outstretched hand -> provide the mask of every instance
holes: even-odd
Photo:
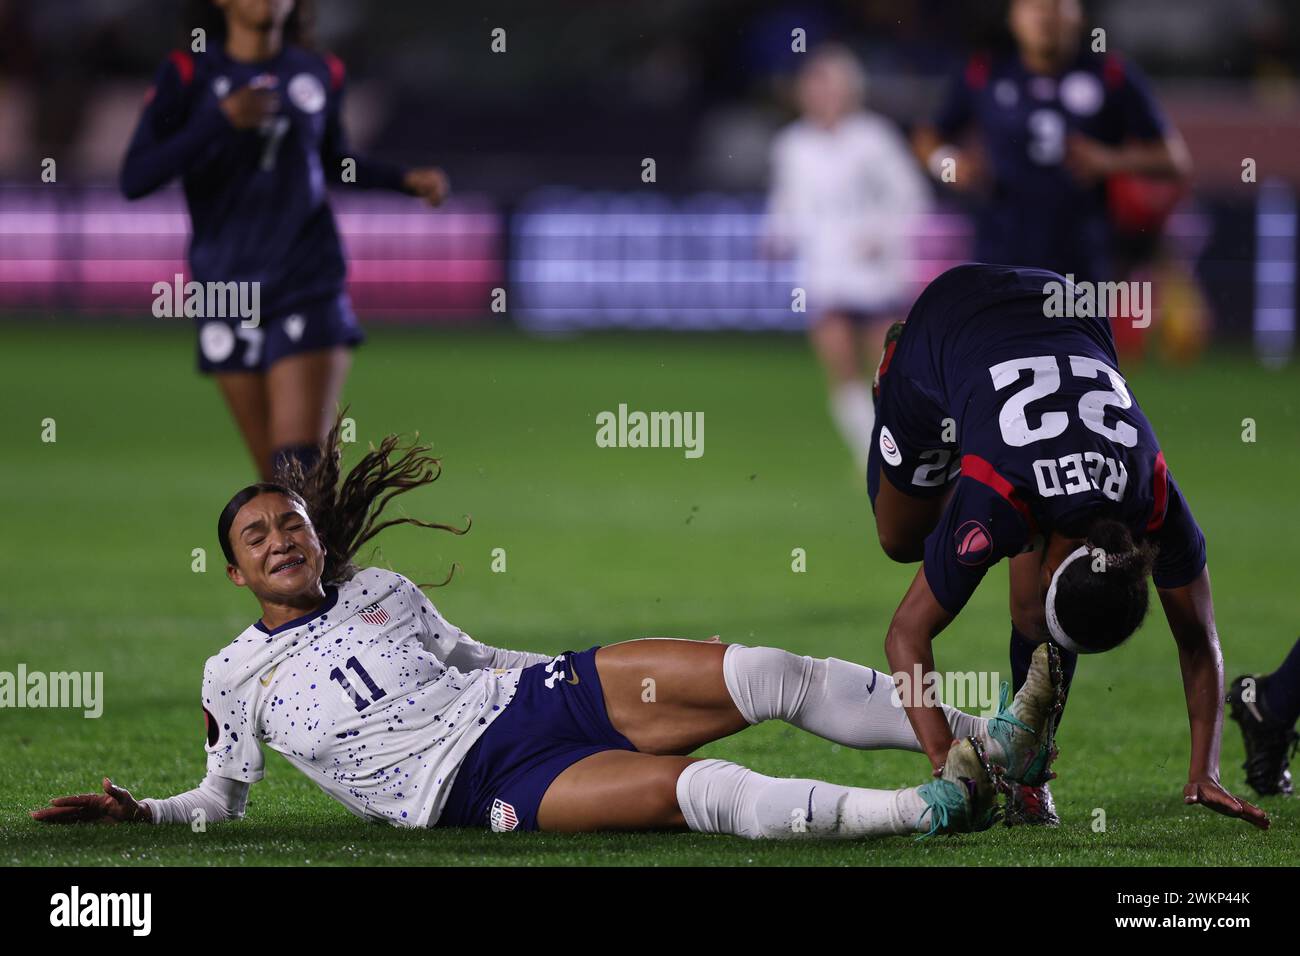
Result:
[[[1271,826],[1269,817],[1263,810],[1234,796],[1214,780],[1205,779],[1189,782],[1183,790],[1185,804],[1200,804],[1209,809],[1224,815],[1241,819],[1261,829],[1267,829]]]
[[[147,821],[151,819],[148,809],[140,804],[123,788],[115,786],[108,777],[102,779],[103,793],[96,793],[57,797],[50,801],[51,806],[29,813],[34,820],[50,823],[67,823],[103,821],[114,823],[121,822]]]

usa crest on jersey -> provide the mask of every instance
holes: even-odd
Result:
[[[490,827],[493,832],[505,832],[515,830],[518,826],[518,819],[514,807],[497,797],[493,802],[490,813]]]
[[[389,616],[379,603],[376,602],[358,612],[358,616],[367,623],[376,626],[382,626],[388,622]]]

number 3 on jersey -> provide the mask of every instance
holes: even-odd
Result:
[[[1018,382],[1023,371],[1031,372],[1029,385],[1009,398],[999,412],[999,423],[1003,439],[1009,446],[1020,447],[1059,436],[1069,427],[1069,413],[1062,411],[1042,412],[1038,426],[1029,425],[1027,405],[1055,393],[1060,388],[1061,374],[1057,356],[1047,355],[1012,359],[992,366],[989,370],[995,390],[1000,391]],[[1071,355],[1069,359],[1071,375],[1078,378],[1095,379],[1104,375],[1109,381],[1111,388],[1089,391],[1079,399],[1078,418],[1089,429],[1124,447],[1135,447],[1138,440],[1137,429],[1122,420],[1111,426],[1104,424],[1107,406],[1127,409],[1133,405],[1124,379],[1114,370],[1093,358]]]

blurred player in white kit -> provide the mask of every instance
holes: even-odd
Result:
[[[770,247],[796,255],[796,286],[805,290],[811,344],[826,372],[833,419],[864,475],[875,420],[867,360],[880,355],[886,330],[911,304],[912,242],[917,217],[928,208],[929,188],[895,123],[863,108],[867,76],[855,56],[844,47],[828,44],[811,53],[796,82],[800,118],[783,129],[773,141],[767,238]]]

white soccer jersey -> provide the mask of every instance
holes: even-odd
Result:
[[[371,567],[336,589],[327,589],[327,604],[315,613],[269,632],[258,622],[206,662],[202,701],[208,716],[208,773],[251,783],[264,775],[260,742],[280,753],[357,816],[408,826],[430,826],[436,823],[463,755],[512,700],[522,667],[552,658],[543,655],[497,650],[478,643],[445,620],[413,582],[394,572]]]
[[[775,240],[789,242],[798,258],[796,278],[807,291],[810,315],[831,308],[882,310],[904,304],[912,274],[912,239],[918,218],[930,201],[927,184],[900,133],[888,119],[861,111],[844,118],[831,130],[800,120],[779,132],[772,145],[772,175],[768,230]]]

